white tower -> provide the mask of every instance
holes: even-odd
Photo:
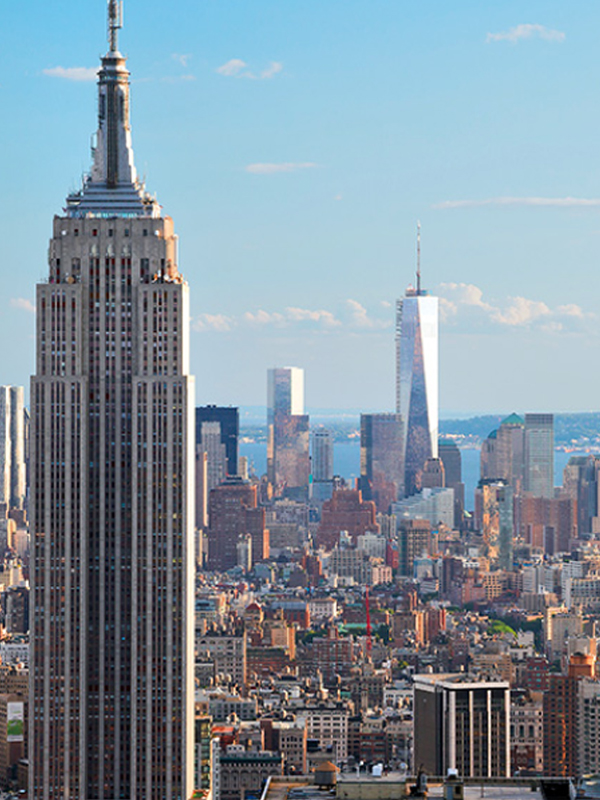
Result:
[[[421,288],[420,257],[420,224],[417,239],[417,288],[409,287],[404,297],[396,302],[396,412],[402,415],[405,433],[404,442],[405,490],[408,496],[420,489],[420,475],[427,458],[437,457],[439,402],[438,396],[439,390],[438,299]]]

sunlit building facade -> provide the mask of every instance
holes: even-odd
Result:
[[[438,456],[438,298],[427,294],[424,290],[408,287],[404,298],[397,301],[396,308],[396,412],[401,415],[405,426],[403,454],[405,474],[405,491],[408,496],[420,489],[420,478],[426,459]]]
[[[362,414],[360,433],[360,486],[365,499],[375,501],[379,513],[387,513],[391,504],[404,496],[404,456],[403,451],[404,429],[401,414],[386,413],[388,414]]]
[[[194,417],[193,378],[188,374],[189,337],[188,287],[177,269],[177,240],[172,223],[135,174],[129,119],[129,72],[116,44],[121,12],[116,0],[109,2],[110,47],[98,73],[99,123],[92,170],[79,191],[69,195],[63,215],[54,217],[47,280],[37,286],[37,369],[31,385],[32,618],[30,672],[29,796],[38,800],[113,800],[134,798],[188,800],[193,788],[194,701],[193,692],[193,597],[194,585],[193,493]]]
[[[267,453],[267,472],[269,481],[277,494],[293,493],[298,490],[307,491],[310,473],[309,417],[304,412],[304,370],[296,367],[268,369],[267,398],[267,416],[268,430]]]

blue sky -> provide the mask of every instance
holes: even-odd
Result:
[[[443,411],[590,410],[600,389],[599,326],[600,167],[597,39],[600,5],[593,2],[408,2],[398,0],[209,0],[126,0],[121,46],[132,73],[132,120],[137,167],[175,222],[180,238],[180,268],[192,286],[192,368],[197,376],[197,402],[263,404],[268,366],[291,364],[304,367],[309,406],[389,410],[394,398],[393,302],[413,278],[416,220],[422,222],[424,283],[442,297],[440,401]],[[0,330],[3,343],[0,383],[26,383],[33,368],[34,284],[47,273],[46,254],[52,218],[89,166],[89,141],[95,127],[94,69],[105,48],[105,1],[32,0],[3,8],[0,54],[2,184]]]

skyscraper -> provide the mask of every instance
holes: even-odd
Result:
[[[324,428],[318,428],[312,432],[311,441],[311,452],[312,498],[318,502],[331,498],[333,487],[334,459],[334,436],[331,430]]]
[[[268,369],[267,401],[268,442],[267,447],[267,468],[268,478],[278,494],[292,494],[308,489],[310,469],[309,446],[309,418],[304,413],[304,370],[296,367]]]
[[[554,419],[552,414],[527,413],[525,417],[524,450],[524,490],[537,497],[545,497],[550,498],[554,496]]]
[[[4,504],[10,508],[23,509],[26,491],[25,434],[24,387],[6,386],[0,386],[0,504]]]
[[[361,414],[361,427],[360,432],[361,442],[360,485],[365,499],[374,500],[380,513],[388,513],[390,504],[404,496],[403,423],[401,414]]]
[[[99,125],[92,169],[80,190],[68,196],[64,215],[55,217],[49,251],[49,278],[37,287],[37,357],[31,392],[32,414],[31,447],[32,474],[33,604],[31,675],[30,796],[40,800],[63,797],[73,800],[132,798],[188,800],[193,784],[193,569],[193,381],[188,372],[188,287],[179,273],[173,224],[135,175],[129,120],[129,73],[116,41],[121,22],[120,3],[109,0],[109,52],[103,57],[98,79]]]
[[[235,407],[222,407],[214,405],[196,407],[196,443],[201,445],[202,429],[203,422],[219,423],[221,442],[225,446],[226,463],[226,474],[231,476],[238,475],[238,451],[239,429],[239,409]]]
[[[401,414],[405,427],[404,447],[405,491],[408,496],[420,490],[420,476],[426,459],[438,455],[438,299],[421,288],[420,259],[420,227],[417,242],[417,288],[409,287],[404,297],[396,302],[396,412]]]
[[[442,674],[437,675],[415,675],[414,680],[414,710],[415,750],[414,763],[421,765],[427,774],[446,775],[449,769],[455,769],[461,777],[510,777],[510,683],[497,679],[481,679],[462,674]]]

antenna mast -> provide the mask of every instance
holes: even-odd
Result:
[[[112,52],[118,52],[118,31],[123,27],[123,4],[122,0],[108,0],[108,38],[110,50]]]
[[[417,295],[420,296],[421,294],[421,225],[419,220],[417,223],[417,268],[416,272],[417,282]]]

